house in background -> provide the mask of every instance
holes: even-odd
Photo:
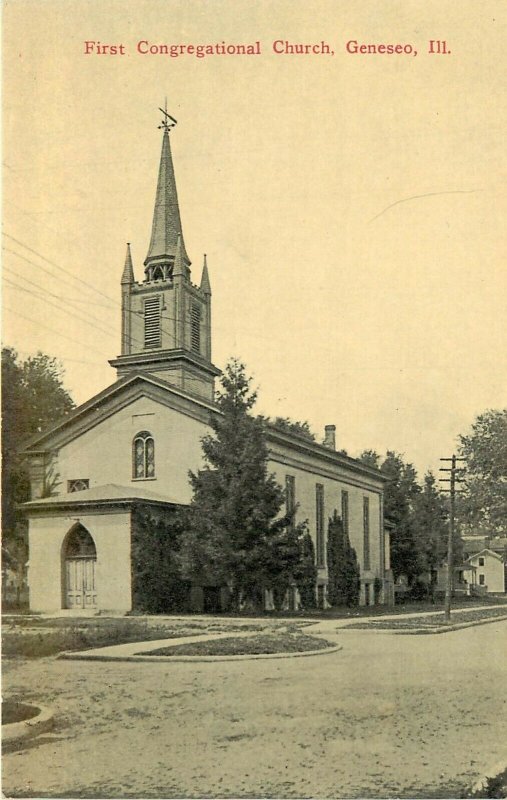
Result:
[[[35,436],[25,447],[30,466],[32,500],[24,505],[29,522],[29,556],[28,575],[31,610],[50,612],[136,611],[134,582],[150,579],[138,548],[134,546],[137,510],[142,506],[155,520],[192,500],[188,472],[199,470],[203,464],[201,438],[210,432],[210,419],[219,413],[214,403],[214,382],[220,371],[212,364],[211,285],[205,257],[199,286],[193,283],[182,230],[168,128],[164,128],[151,236],[142,281],[137,283],[129,245],[121,280],[121,355],[109,362],[117,371],[117,381],[79,407],[54,427]],[[268,467],[286,491],[287,511],[297,508],[296,522],[307,520],[314,543],[318,570],[317,601],[324,608],[327,582],[326,543],[328,520],[336,508],[359,558],[362,605],[389,601],[392,593],[383,511],[384,479],[378,471],[336,451],[335,428],[327,425],[324,444],[272,426],[267,429]],[[189,586],[186,610],[221,610],[224,587],[204,584]],[[51,497],[40,497],[45,474],[50,464],[65,490]],[[286,598],[287,608],[297,608],[298,592],[293,586]]]
[[[501,555],[488,548],[486,548],[469,557],[467,561],[476,571],[476,577],[477,585],[481,591],[489,593],[505,593],[506,589],[505,572],[505,565],[504,560]]]

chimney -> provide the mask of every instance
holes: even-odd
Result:
[[[325,437],[323,443],[326,447],[332,450],[336,450],[336,439],[335,435],[336,429],[336,425],[325,425]]]

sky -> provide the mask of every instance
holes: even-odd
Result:
[[[259,390],[258,412],[306,421],[321,441],[325,424],[336,424],[337,445],[354,457],[365,449],[400,451],[421,475],[455,450],[457,439],[483,410],[505,407],[507,378],[506,273],[505,269],[506,151],[506,3],[444,0],[357,0],[268,0],[120,0],[6,0],[4,7],[3,164],[3,344],[15,347],[23,358],[39,350],[58,357],[65,368],[65,384],[78,404],[115,381],[115,372],[106,362],[120,353],[120,280],[127,242],[131,242],[136,278],[140,280],[149,242],[161,141],[159,108],[167,97],[168,111],[178,120],[171,139],[185,243],[192,262],[192,280],[198,284],[206,252],[213,291],[213,362],[222,368],[230,356],[241,357]],[[138,53],[138,41],[154,44],[259,44],[260,55],[171,56]],[[412,50],[402,54],[348,53],[350,40],[363,44],[400,44]],[[286,54],[273,52],[273,41],[315,45],[332,53]],[[85,41],[124,47],[125,55],[85,51]],[[446,54],[428,53],[430,40],[446,41]]]

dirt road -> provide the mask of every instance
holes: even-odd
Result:
[[[506,757],[507,725],[507,625],[504,621],[442,635],[404,636],[359,631],[335,634],[344,647],[339,653],[308,658],[200,664],[91,663],[45,659],[29,662],[7,662],[4,669],[4,694],[37,700],[56,709],[59,725],[53,736],[23,751],[4,756],[3,788],[7,796],[156,797],[387,797],[456,797],[484,768]]]

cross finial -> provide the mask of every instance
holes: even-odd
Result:
[[[177,120],[168,113],[167,108],[167,96],[165,99],[164,109],[159,107],[159,110],[165,115],[161,123],[158,127],[159,129],[163,129],[168,131],[172,128],[177,124]]]

